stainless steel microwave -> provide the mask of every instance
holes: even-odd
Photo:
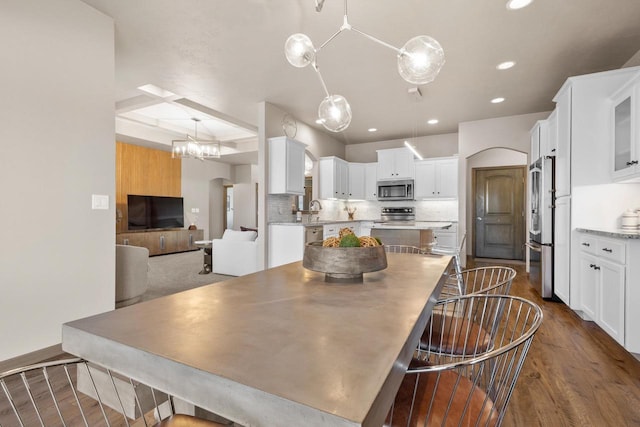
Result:
[[[396,181],[378,181],[377,186],[377,196],[378,200],[383,201],[406,200],[414,200],[414,180],[398,180]]]

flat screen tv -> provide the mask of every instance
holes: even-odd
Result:
[[[155,196],[135,195],[128,195],[128,230],[158,229],[175,228],[184,228],[184,223],[183,198],[179,197]]]

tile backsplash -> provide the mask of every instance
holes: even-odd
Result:
[[[380,220],[381,207],[398,207],[411,206],[415,207],[416,221],[458,221],[458,200],[450,200],[405,201],[391,202],[364,201],[320,200],[322,208],[319,213],[320,220],[348,220],[348,215],[344,207],[356,208],[354,220]],[[295,216],[292,212],[292,206],[295,200],[295,196],[281,195],[268,195],[267,199],[268,215],[268,222],[290,222],[295,221]]]

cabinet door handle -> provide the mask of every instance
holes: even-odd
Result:
[[[590,247],[590,244],[585,242],[581,243],[581,244],[586,247]]]
[[[638,160],[634,160],[626,162],[626,164],[627,166],[631,166],[637,164],[638,164]]]
[[[556,152],[556,149],[555,148],[550,151],[552,152]]]
[[[596,265],[594,265],[594,270],[600,270],[600,267]]]
[[[596,267],[596,265],[594,264],[590,264],[589,267],[592,268]]]
[[[608,248],[602,248],[602,250],[608,253],[612,253],[612,249]]]

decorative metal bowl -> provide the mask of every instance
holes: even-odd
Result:
[[[312,242],[305,246],[303,261],[303,266],[310,270],[325,273],[325,281],[330,282],[343,282],[352,283],[363,282],[363,273],[372,272],[382,270],[387,267],[387,260],[384,246],[366,247],[323,247],[321,242]]]

